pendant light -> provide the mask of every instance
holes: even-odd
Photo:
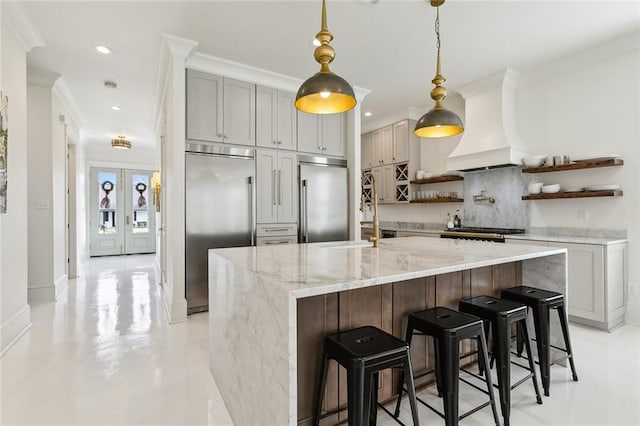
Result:
[[[315,60],[321,65],[320,71],[305,81],[299,88],[296,96],[295,107],[304,112],[315,114],[329,114],[345,112],[353,108],[356,104],[355,94],[349,83],[341,77],[330,71],[329,64],[335,59],[335,51],[329,44],[334,36],[327,30],[326,6],[323,0],[322,5],[322,13],[321,30],[316,35],[316,39],[320,44],[314,51]]]
[[[432,138],[452,136],[460,133],[464,131],[464,127],[461,119],[455,113],[444,108],[441,103],[446,98],[447,90],[443,85],[446,80],[441,73],[440,48],[439,13],[439,6],[443,4],[445,0],[430,0],[430,5],[436,8],[437,14],[435,25],[435,30],[437,38],[437,61],[436,74],[432,82],[435,86],[431,91],[430,95],[435,102],[434,107],[419,119],[414,130],[414,135],[425,138]]]

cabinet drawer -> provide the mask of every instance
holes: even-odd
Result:
[[[257,237],[257,246],[271,245],[290,244],[297,244],[297,237],[293,236],[287,236],[283,237]]]
[[[257,237],[273,237],[292,236],[297,237],[297,224],[293,223],[288,224],[258,224],[257,229]]]

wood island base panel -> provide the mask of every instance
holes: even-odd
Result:
[[[405,332],[407,315],[411,312],[435,306],[456,307],[461,298],[483,294],[499,295],[501,289],[524,284],[560,292],[566,295],[567,283],[566,249],[470,241],[410,237],[382,240],[378,249],[365,242],[341,242],[209,250],[210,369],[235,424],[311,425],[320,364],[323,337],[330,333],[364,325],[373,325],[402,338]],[[325,411],[346,406],[346,373],[332,361],[324,401]],[[412,344],[411,352],[413,368],[416,373],[432,368],[432,348],[425,338],[417,337]],[[379,400],[390,400],[397,393],[396,380],[390,370],[380,375]],[[555,317],[552,323],[552,343],[561,346],[560,326]],[[334,424],[347,418],[346,410],[324,420],[321,424]],[[422,387],[433,379],[426,375],[415,384]],[[471,342],[465,342],[465,351],[472,349]]]

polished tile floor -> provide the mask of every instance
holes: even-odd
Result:
[[[0,361],[1,387],[0,421],[3,425],[22,424],[176,424],[232,424],[218,390],[208,371],[207,336],[208,317],[205,313],[191,316],[187,322],[169,326],[162,310],[153,270],[154,256],[146,255],[90,259],[83,267],[80,279],[71,281],[69,292],[56,303],[36,304],[32,306],[33,328]],[[551,394],[541,406],[536,404],[530,383],[521,385],[512,394],[511,425],[640,425],[640,328],[627,325],[608,334],[572,324],[571,330],[580,382],[572,382],[566,368],[553,367]],[[486,408],[461,422],[467,425],[492,425],[490,410]],[[477,392],[461,384],[461,411],[477,401]],[[439,418],[424,407],[419,407],[422,424],[444,424]],[[378,420],[381,425],[396,425],[381,412]],[[429,389],[420,393],[427,399],[436,400]],[[404,403],[402,417],[408,422],[408,404]]]

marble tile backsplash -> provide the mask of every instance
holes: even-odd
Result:
[[[520,198],[527,194],[528,181],[524,177],[520,167],[510,167],[491,170],[465,173],[464,182],[464,192],[465,196],[463,226],[511,228],[519,228],[528,229],[530,225],[530,204]],[[481,191],[485,191],[486,196],[496,199],[494,204],[485,201],[473,201],[473,195],[480,195]]]

